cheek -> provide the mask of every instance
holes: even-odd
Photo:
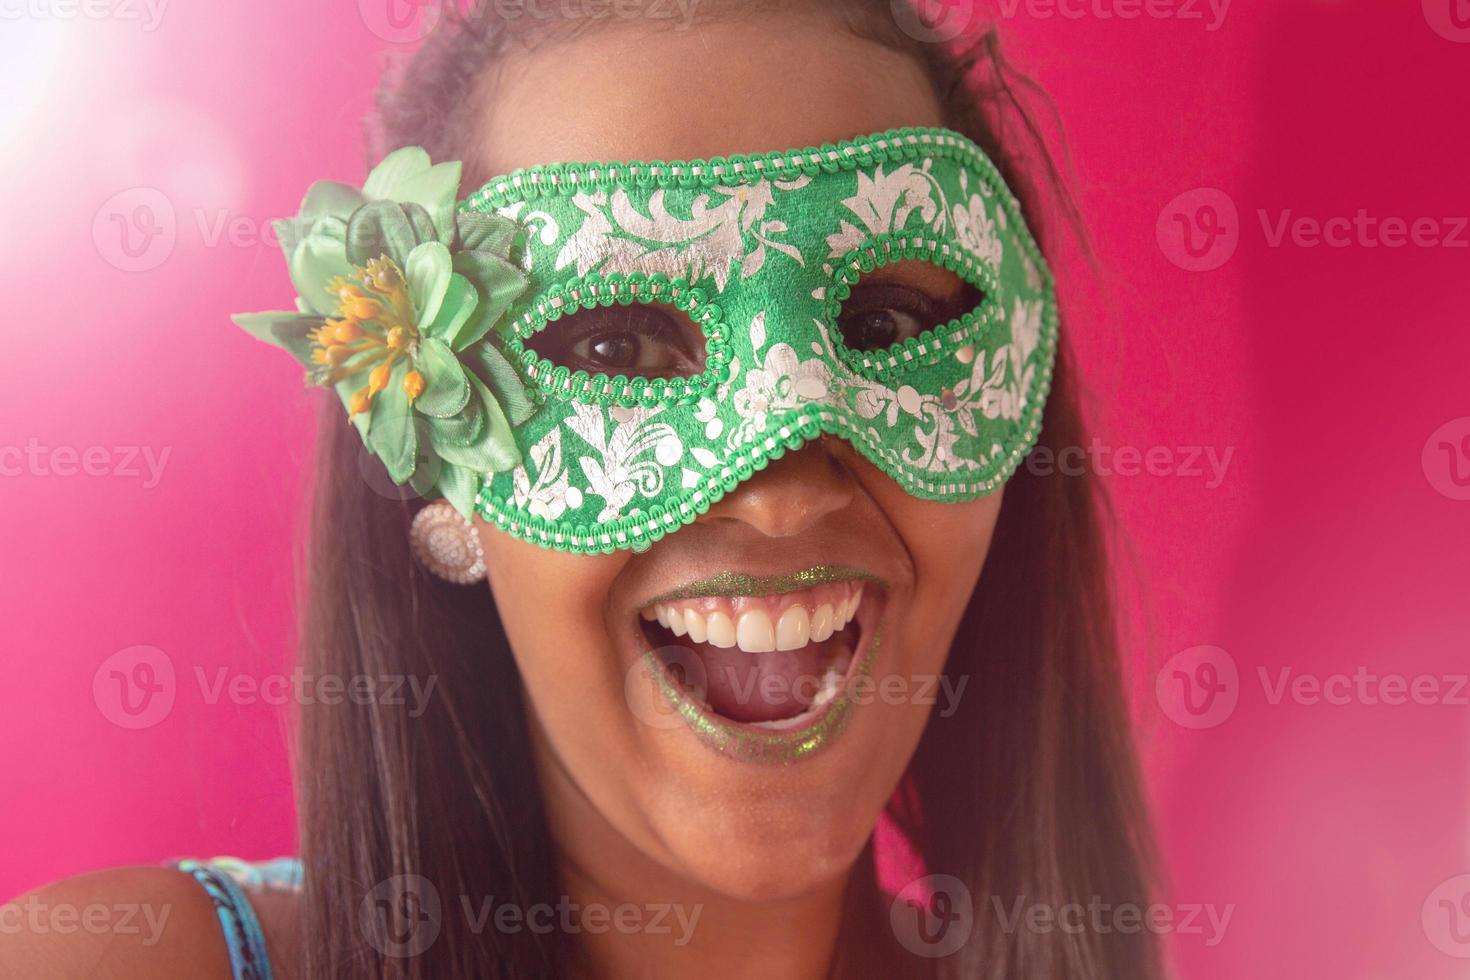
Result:
[[[585,556],[555,552],[517,539],[480,520],[476,525],[487,561],[489,585],[520,671],[535,709],[548,720],[557,714],[557,700],[586,699],[583,686],[560,683],[557,679],[572,676],[588,678],[601,667],[611,667],[605,611],[611,583],[628,559],[622,555]]]
[[[903,543],[913,566],[913,591],[904,621],[906,656],[910,668],[927,674],[940,671],[987,557],[1002,502],[1003,488],[983,498],[961,503],[924,501],[909,494],[885,476],[883,485],[870,485],[870,490]]]

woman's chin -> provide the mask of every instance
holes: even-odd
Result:
[[[732,900],[755,904],[768,904],[795,900],[841,883],[861,853],[873,827],[853,823],[834,832],[829,826],[826,833],[798,832],[794,837],[778,829],[752,834],[740,830],[720,831],[713,834],[690,834],[673,842],[681,876]]]

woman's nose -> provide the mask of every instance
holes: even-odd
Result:
[[[825,435],[773,461],[709,508],[703,521],[739,520],[767,537],[778,538],[795,536],[815,525],[824,517],[849,505],[856,490],[853,474],[842,461],[840,439]]]

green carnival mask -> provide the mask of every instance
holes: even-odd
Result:
[[[978,145],[946,129],[901,129],[813,148],[680,162],[554,164],[498,176],[448,215],[426,195],[427,156],[398,167],[412,194],[371,175],[360,199],[344,195],[329,226],[283,233],[296,284],[331,273],[324,299],[295,313],[236,318],[258,336],[287,347],[337,389],[395,480],[447,498],[527,540],[562,550],[592,552],[644,546],[692,520],[771,460],[826,432],[843,438],[910,493],[925,500],[965,501],[994,491],[1013,471],[1039,432],[1055,352],[1057,317],[1051,275],[1009,191]],[[914,260],[943,268],[979,292],[944,322],[924,322],[882,347],[868,331],[853,337],[849,304],[886,266]],[[394,304],[375,287],[407,283],[395,334],[368,315]],[[597,360],[637,367],[652,350],[655,374],[596,369]],[[309,193],[297,226],[322,220]],[[666,350],[682,354],[682,364],[657,363]],[[382,341],[363,344],[358,324]],[[889,309],[873,322],[896,323]]]

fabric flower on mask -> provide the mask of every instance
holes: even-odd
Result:
[[[324,180],[310,186],[297,217],[275,223],[297,294],[297,310],[235,315],[234,321],[258,339],[286,349],[308,369],[308,382],[336,390],[370,451],[379,457],[393,480],[426,496],[442,495],[469,519],[482,475],[514,468],[521,459],[511,431],[534,413],[534,401],[490,333],[528,283],[524,273],[509,257],[520,225],[501,215],[456,212],[461,166],[457,161],[433,165],[423,149],[409,146],[392,153],[371,171],[362,188]]]

